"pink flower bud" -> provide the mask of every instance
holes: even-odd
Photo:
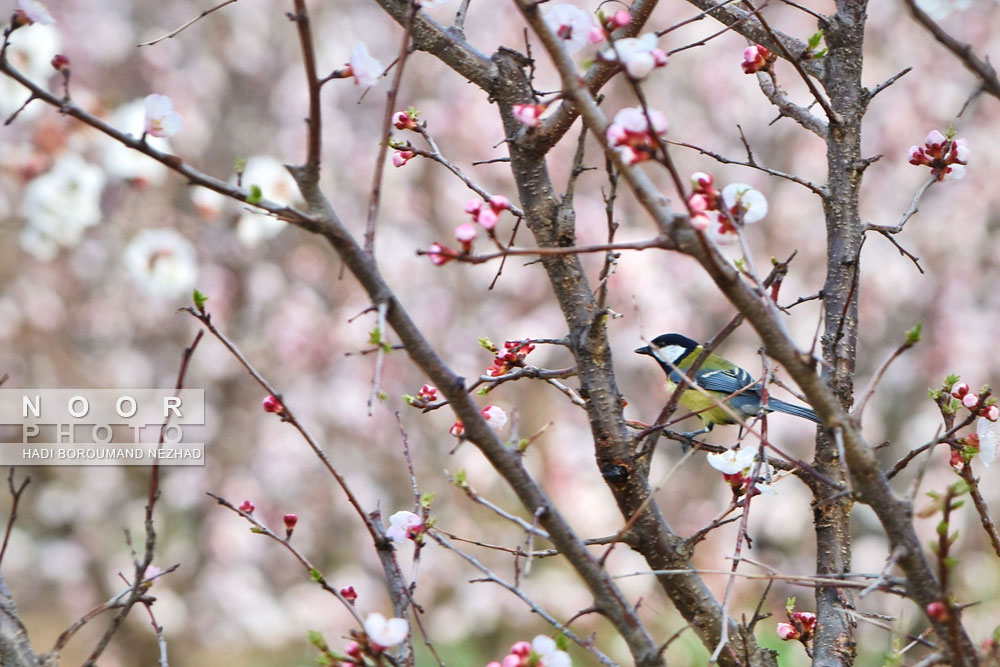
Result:
[[[936,130],[932,130],[927,136],[925,140],[925,145],[930,149],[940,148],[947,140],[946,137]]]
[[[348,586],[340,589],[340,593],[343,598],[349,602],[353,604],[358,596],[353,586]]]
[[[454,233],[455,238],[462,246],[464,252],[468,252],[471,250],[471,246],[478,233],[475,226],[471,223],[464,223],[456,226]]]
[[[532,650],[531,643],[524,641],[519,641],[512,645],[509,652],[513,655],[520,657],[526,657],[530,656]]]
[[[650,55],[653,57],[654,63],[656,67],[665,67],[668,63],[668,54],[661,49],[655,48],[650,51]]]
[[[811,632],[814,630],[816,623],[816,616],[814,613],[805,611],[792,612],[792,619],[800,623],[806,632]]]
[[[489,203],[494,212],[499,215],[501,211],[511,209],[511,202],[504,195],[494,195],[489,198]]]
[[[248,500],[244,500],[238,507],[239,510],[248,514],[252,514],[255,510],[255,506],[252,502]]]
[[[505,411],[497,406],[490,405],[482,409],[481,413],[493,428],[498,431],[501,430],[508,420],[508,417]]]
[[[492,230],[495,226],[498,220],[497,214],[491,209],[483,208],[477,215],[476,220],[485,230]]]
[[[474,217],[477,215],[482,208],[483,202],[477,199],[468,201],[463,210]]]
[[[688,202],[690,209],[695,212],[702,212],[708,209],[708,199],[702,194],[694,194],[689,198]]]
[[[265,412],[274,413],[280,413],[284,411],[284,407],[277,397],[270,395],[262,400],[262,407]]]
[[[1000,418],[1000,408],[995,403],[994,405],[987,406],[983,412],[983,416],[988,420],[994,422],[998,421]]]
[[[431,261],[436,266],[440,266],[445,264],[455,258],[456,254],[454,251],[438,243],[432,243],[428,250],[427,254]]]
[[[283,515],[283,520],[286,530],[286,539],[290,538],[297,523],[298,519],[297,515],[292,513]]]
[[[518,104],[513,106],[512,111],[515,118],[518,122],[527,127],[532,128],[537,127],[540,122],[540,117],[546,108],[544,105],[524,104]]]
[[[777,623],[777,634],[781,639],[786,641],[794,639],[798,639],[801,635],[795,627],[789,623],[783,623]]]
[[[909,148],[909,160],[911,164],[918,165],[928,164],[928,161],[923,148],[919,146],[914,145]]]
[[[709,188],[714,184],[714,180],[712,176],[703,172],[696,172],[691,174],[690,179],[694,188],[698,190],[704,190]]]
[[[969,385],[965,382],[961,382],[953,386],[951,393],[953,397],[961,399],[967,394],[969,393],[970,389]]]
[[[968,392],[961,398],[962,405],[968,409],[971,409],[977,406],[979,402],[979,396],[972,392]]]
[[[935,601],[928,604],[925,609],[927,616],[938,621],[942,621],[947,618],[948,612],[946,605],[939,601]]]
[[[360,660],[362,657],[360,645],[355,641],[349,641],[345,644],[344,651],[345,653],[353,658]]]
[[[57,54],[52,58],[51,63],[52,67],[57,71],[63,71],[69,68],[70,61],[68,57],[62,54]]]
[[[631,20],[631,16],[628,10],[622,9],[616,12],[611,18],[610,22],[615,27],[623,27],[628,25]]]
[[[464,426],[461,420],[456,420],[449,430],[450,435],[455,437],[459,437],[463,436],[465,431]]]
[[[744,73],[749,74],[755,73],[767,67],[768,59],[771,54],[768,49],[760,45],[754,45],[746,48],[743,54],[743,61],[741,64]]]
[[[403,130],[410,130],[416,128],[416,121],[405,111],[398,111],[393,116],[393,123],[396,129]]]
[[[398,168],[403,166],[416,155],[414,152],[406,150],[401,150],[394,153],[392,159],[393,165]]]
[[[605,31],[600,27],[595,25],[590,28],[588,36],[588,41],[592,44],[597,44],[603,42],[605,39]]]

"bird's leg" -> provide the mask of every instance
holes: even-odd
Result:
[[[696,431],[683,433],[685,440],[681,443],[682,453],[686,453],[692,445],[694,437],[700,435],[710,432],[714,426],[714,423],[708,423],[703,429]]]

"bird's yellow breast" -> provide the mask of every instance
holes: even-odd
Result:
[[[723,399],[725,395],[715,392],[704,392],[688,388],[682,393],[679,402],[684,408],[698,416],[706,426],[710,424],[733,424],[738,423],[727,411],[717,405],[716,401]],[[678,385],[667,379],[666,384],[667,391],[672,393]],[[714,397],[714,401],[710,396]]]

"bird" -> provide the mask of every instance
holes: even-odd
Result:
[[[685,408],[697,414],[705,426],[701,430],[683,434],[689,439],[708,432],[717,424],[736,424],[742,422],[731,413],[741,417],[752,417],[760,411],[762,386],[749,372],[723,357],[711,353],[693,376],[694,383],[704,391],[689,387],[681,394],[679,401]],[[667,389],[673,392],[704,349],[699,343],[681,334],[670,333],[658,336],[648,345],[634,349],[635,353],[649,356],[656,360],[667,376]],[[819,419],[812,409],[769,397],[767,405],[767,413],[775,411],[793,415],[818,423]],[[731,411],[724,410],[718,402],[723,402]]]

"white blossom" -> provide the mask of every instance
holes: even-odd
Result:
[[[395,542],[400,543],[405,543],[410,537],[410,533],[411,529],[419,528],[423,523],[421,518],[413,512],[405,511],[399,511],[390,516],[389,521],[389,527],[386,531],[386,536]]]
[[[32,180],[26,187],[20,211],[26,219],[26,226],[22,233],[21,242],[23,248],[43,261],[51,260],[61,247],[72,247],[79,243],[85,230],[101,221],[100,199],[106,180],[101,169],[84,161],[80,156],[74,153],[65,153],[58,159],[51,170]]]
[[[722,195],[725,205],[730,208],[740,204],[744,210],[742,221],[747,224],[756,223],[765,217],[768,211],[768,204],[765,196],[747,184],[739,183],[732,183],[723,188]]]
[[[17,69],[28,78],[35,81],[47,81],[53,72],[50,61],[61,49],[61,39],[57,29],[49,25],[39,23],[28,29],[20,29],[10,33],[6,56],[12,66]],[[22,105],[28,96],[28,91],[12,77],[0,76],[0,116],[7,118]],[[46,105],[36,102],[26,106],[18,116],[18,120],[26,120],[36,117]]]
[[[383,648],[387,648],[400,643],[405,640],[409,632],[408,620],[400,618],[393,618],[387,619],[379,613],[370,613],[364,623],[365,631],[371,642]]]
[[[173,102],[168,96],[157,94],[151,94],[144,98],[146,116],[145,125],[145,133],[155,137],[171,137],[178,133],[183,125],[182,117],[173,110]]]
[[[989,466],[993,463],[996,458],[998,446],[1000,443],[1000,423],[990,421],[984,418],[980,418],[977,423],[977,434],[979,438],[979,455],[984,465]]]
[[[56,22],[46,6],[39,0],[17,0],[18,8],[28,19],[32,23],[36,23],[42,25],[51,25]]]
[[[359,42],[354,46],[349,63],[357,86],[369,87],[374,85],[382,74],[384,69],[377,59],[369,55],[367,47],[363,42]]]
[[[594,24],[593,17],[586,11],[570,4],[555,4],[544,14],[543,19],[547,26],[558,38],[562,39],[568,53],[574,54],[589,44],[591,28]]]
[[[571,661],[569,655],[565,651],[559,650],[554,639],[545,635],[537,635],[532,642],[532,651],[539,656],[538,667],[571,667]]]
[[[174,298],[189,294],[195,286],[198,270],[194,247],[188,240],[172,229],[143,229],[133,238],[124,251],[123,260],[126,268],[133,279],[143,290],[152,295]]]
[[[720,453],[711,453],[706,456],[708,463],[714,468],[724,474],[736,474],[750,467],[753,463],[756,453],[755,449],[749,448],[744,448],[740,449],[733,449]]]

